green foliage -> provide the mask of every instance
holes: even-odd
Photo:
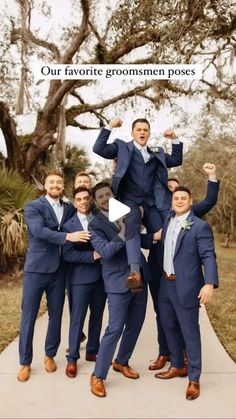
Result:
[[[4,271],[11,268],[11,266],[17,263],[17,257],[24,255],[27,245],[27,231],[24,219],[23,211],[28,202],[37,197],[37,192],[36,188],[21,178],[17,172],[3,168],[4,169],[0,169],[0,260],[1,270]],[[9,259],[10,257],[11,263],[9,264]]]

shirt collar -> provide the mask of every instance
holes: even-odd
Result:
[[[87,216],[91,214],[92,213],[86,214],[84,214],[80,213],[77,209],[77,215],[80,220],[87,220]]]
[[[109,216],[109,212],[108,211],[100,210],[103,215],[108,218]]]
[[[176,219],[174,220],[178,219],[178,221],[182,222],[186,220],[188,217],[190,213],[190,211],[187,212],[179,216],[175,215],[174,219]]]
[[[147,145],[143,146],[142,146],[139,144],[134,140],[133,139],[133,143],[134,145],[139,151],[143,149],[143,150],[147,151]]]
[[[47,199],[50,204],[51,205],[53,206],[55,204],[59,204],[60,206],[60,199],[58,198],[59,199],[54,199],[49,196],[50,195],[45,195],[46,200]]]

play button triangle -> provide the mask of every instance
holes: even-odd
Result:
[[[131,209],[128,206],[113,198],[110,198],[109,201],[109,221],[113,222],[129,213]]]

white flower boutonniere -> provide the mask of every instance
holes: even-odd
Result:
[[[186,230],[190,230],[192,225],[194,224],[194,221],[186,220],[185,220],[182,225],[182,229],[185,231]]]
[[[64,205],[68,205],[70,202],[69,198],[68,198],[65,196],[64,195],[61,199],[61,200]]]
[[[150,151],[154,153],[158,153],[159,151],[159,147],[157,146],[152,146],[148,147]]]

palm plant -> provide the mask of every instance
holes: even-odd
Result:
[[[0,171],[0,260],[1,270],[5,271],[15,265],[18,257],[24,255],[27,245],[27,231],[24,219],[24,209],[28,202],[37,197],[38,193],[35,187],[21,178],[18,173],[3,167]]]

